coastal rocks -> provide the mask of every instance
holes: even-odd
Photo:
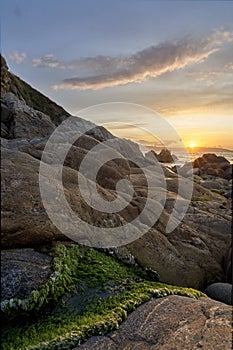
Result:
[[[177,178],[168,178],[169,188],[169,200],[163,213],[154,227],[142,237],[127,246],[127,253],[124,259],[132,259],[144,268],[150,268],[158,272],[162,281],[173,284],[187,286],[201,289],[214,282],[224,280],[225,272],[222,265],[230,240],[230,215],[227,216],[228,209],[219,210],[219,206],[223,203],[224,198],[195,183],[194,191],[197,201],[192,204],[182,224],[173,232],[169,235],[165,233],[166,223],[169,217],[168,211],[172,208],[176,196],[177,186]],[[38,179],[39,169],[39,161],[26,153],[12,149],[2,148],[2,244],[3,248],[16,247],[30,247],[55,240],[64,239],[64,235],[52,224],[45,210],[41,201]],[[139,214],[143,207],[147,196],[146,183],[140,173],[131,175],[131,180],[135,188],[135,194],[131,203],[121,212],[113,214],[109,217],[108,213],[102,213],[90,208],[81,195],[77,183],[78,171],[66,166],[63,169],[63,181],[66,198],[72,209],[80,218],[92,225],[100,227],[117,227],[127,222],[132,222]],[[100,178],[102,182],[98,189],[105,199],[110,201],[115,198],[115,190],[109,188],[111,182],[104,180],[104,172]],[[124,177],[124,173],[129,165],[115,162],[111,167],[111,173],[118,168],[119,176]],[[63,209],[57,202],[57,213],[62,214]],[[160,205],[154,200],[150,204],[156,209]],[[150,217],[142,217],[145,223],[150,223]],[[163,190],[163,188],[158,187],[156,194]],[[213,213],[209,212],[211,204]],[[79,232],[85,237],[86,233]],[[137,235],[137,227],[134,234]]]
[[[52,258],[45,254],[40,253],[31,248],[25,249],[19,249],[3,250],[1,253],[1,297],[2,301],[7,299],[16,298],[24,299],[34,290],[38,289],[40,284],[44,283],[51,273],[52,269]]]
[[[232,305],[232,284],[226,283],[213,283],[206,288],[205,292],[209,297],[213,299],[229,305]]]
[[[179,175],[186,177],[190,175],[189,171],[192,164],[193,171],[193,175],[199,175],[202,179],[207,180],[212,180],[218,178],[229,180],[233,179],[232,178],[232,165],[225,157],[214,155],[216,154],[204,154],[203,156],[196,159],[191,163],[190,162],[186,163],[181,167],[179,169]],[[175,166],[173,171],[177,171]]]
[[[25,101],[26,104],[34,109],[43,113],[51,118],[52,122],[56,125],[60,124],[64,119],[71,115],[60,106],[55,103],[25,82],[14,74],[9,71],[5,59],[1,56],[1,98],[5,94],[9,93],[13,93],[20,101]]]
[[[212,189],[216,190],[217,188],[217,190],[221,189],[221,187],[220,183],[219,183],[216,181],[215,181],[208,180],[204,181],[201,183],[203,187],[208,188],[206,189],[214,190]]]
[[[39,161],[27,154],[22,152],[10,150],[3,148],[1,152],[2,162],[2,176],[1,180],[2,196],[2,247],[20,247],[30,246],[44,242],[52,241],[55,237],[59,239],[63,236],[53,225],[48,219],[40,197],[38,177],[39,169]]]
[[[221,237],[217,234],[210,235],[201,233],[201,230],[196,230],[187,225],[183,224],[169,235],[164,234],[161,227],[160,230],[152,229],[139,239],[126,246],[130,252],[134,257],[137,263],[145,268],[148,267],[158,272],[161,281],[170,284],[190,287],[202,290],[206,285],[216,281],[220,281],[225,278],[225,274],[221,264],[227,244],[229,244],[230,236]],[[219,246],[215,247],[217,241]]]
[[[174,160],[178,159],[173,155],[171,154],[169,150],[165,148],[166,149],[162,149],[160,153],[159,153],[157,158],[159,162],[164,163],[170,163],[174,162]]]
[[[200,183],[202,186],[210,190],[220,194],[225,197],[227,198],[231,198],[232,189],[232,185],[228,182],[228,180],[222,178],[212,177],[211,179],[201,180]]]
[[[153,161],[143,155],[138,145],[128,140],[116,138],[107,130],[79,117],[71,117],[71,129],[66,131],[71,133],[73,122],[81,136],[70,149],[63,168],[63,181],[65,196],[71,208],[81,219],[90,224],[90,233],[93,234],[93,226],[102,227],[117,227],[133,221],[142,211],[145,205],[148,191],[146,178],[141,169],[145,166],[148,173],[154,180],[154,197],[150,201],[151,212],[143,216],[141,224],[152,228],[138,240],[138,226],[133,226],[135,241],[127,246],[127,252],[120,253],[124,260],[134,261],[140,265],[158,272],[164,282],[205,289],[207,284],[224,280],[228,267],[223,264],[230,241],[230,226],[231,216],[226,198],[202,186],[203,177],[198,179],[199,185],[195,181],[192,201],[190,208],[181,225],[171,234],[166,233],[166,224],[177,197],[179,185],[190,180],[178,177],[174,171],[160,164],[163,174],[155,174]],[[4,122],[11,137],[20,134],[20,138],[7,139],[2,140],[2,245],[4,249],[16,247],[32,247],[47,242],[64,239],[64,235],[52,224],[42,203],[39,186],[39,161],[48,138],[60,118],[63,112],[50,101],[24,83],[16,79],[18,85],[14,89],[6,84],[9,89],[3,97],[4,113]],[[118,213],[104,213],[90,207],[82,196],[77,185],[78,175],[82,176],[88,186],[90,179],[87,174],[79,174],[80,163],[93,146],[101,146],[105,140],[127,160],[117,159],[105,163],[102,151],[93,154],[93,163],[97,159],[102,166],[97,176],[97,189],[103,198],[110,202],[116,199],[116,185],[119,180],[128,179],[134,187],[133,198],[125,209]],[[155,226],[151,219],[156,210],[162,208],[161,197],[166,192],[167,198],[165,208]],[[61,132],[57,136],[57,147],[63,148],[66,140],[65,133]],[[167,162],[172,159],[167,150],[162,150],[158,161]],[[179,203],[186,202],[190,191],[179,191]],[[37,97],[34,103],[20,92],[22,86],[27,87],[28,96]],[[60,217],[63,213],[62,204],[57,200],[55,212]],[[23,116],[16,125],[10,121],[17,113]],[[86,235],[78,226],[77,231],[85,241]],[[217,157],[204,157],[209,163]],[[217,164],[226,164],[225,160],[220,159]],[[162,181],[165,176],[167,192]],[[225,179],[221,184],[216,186],[226,186]],[[11,83],[14,75],[9,75]],[[124,199],[129,197],[127,190]],[[142,168],[136,164],[139,160]],[[123,181],[129,189],[128,182]],[[16,89],[17,93],[12,92]]]
[[[3,108],[4,114],[3,123],[8,133],[7,137],[12,138],[24,138],[31,139],[37,137],[44,137],[50,135],[54,131],[55,127],[51,120],[48,116],[43,113],[32,108],[26,105],[25,101],[18,99],[13,93],[9,92],[9,93],[2,95]]]
[[[210,175],[223,178],[230,179],[230,174],[232,174],[232,166],[231,166],[229,161],[224,157],[215,155],[216,154],[208,153],[206,154],[205,154],[201,157],[197,158],[193,163],[193,168],[198,168],[200,171],[200,176],[206,175]]]
[[[116,350],[131,349],[150,350],[148,349],[158,350],[177,349],[175,350],[194,349],[214,349],[223,350],[230,349],[232,344],[231,323],[232,312],[230,306],[214,301],[208,298],[200,298],[199,300],[178,296],[168,296],[167,298],[155,299],[142,305],[129,315],[125,322],[115,331],[110,333],[106,336],[91,338],[85,343],[73,350]]]
[[[64,235],[55,227],[49,218],[42,203],[39,186],[39,161],[26,153],[3,148],[1,153],[2,159],[2,177],[1,181],[2,189],[2,247],[6,248],[32,246],[55,240],[64,239]],[[68,167],[63,167],[63,182],[66,198],[72,209],[81,219],[92,225],[103,227],[121,226],[127,218],[131,222],[138,211],[133,205],[129,205],[121,214],[116,213],[111,215],[97,211],[90,207],[81,196],[79,187],[77,185],[78,172]],[[97,185],[97,188],[107,201],[111,201],[115,198],[114,193]],[[62,203],[58,202],[56,208],[56,213],[62,214],[64,209]],[[80,232],[79,238],[83,236],[86,237],[87,232]],[[93,231],[90,227],[89,235],[93,235]],[[55,189],[51,187],[48,189],[53,192]],[[85,178],[86,182],[90,181]],[[134,231],[137,232],[137,227]]]
[[[145,158],[149,161],[150,161],[154,162],[156,158],[159,162],[164,163],[172,163],[178,158],[174,155],[172,155],[168,149],[165,148],[161,150],[159,154],[157,154],[152,150],[145,154]]]
[[[214,154],[204,154],[202,157],[198,158],[193,162],[184,164],[183,166],[179,168],[179,175],[186,177],[190,176],[190,166],[193,166],[192,172],[194,181],[199,184],[203,187],[213,192],[218,193],[223,196],[227,198],[231,198],[232,194],[232,181],[231,183],[232,175],[232,166],[226,158],[218,156]],[[176,166],[172,169],[177,172]]]
[[[10,150],[13,150],[22,152],[27,153],[33,157],[40,160],[41,159],[44,148],[48,140],[48,136],[43,138],[34,138],[31,140],[26,139],[22,138],[18,139],[14,139],[10,140],[2,138],[1,141],[1,146]]]
[[[115,258],[119,261],[128,266],[132,266],[136,268],[137,264],[134,257],[129,251],[126,247],[122,246],[124,247],[113,247],[115,248],[102,249],[102,251]]]

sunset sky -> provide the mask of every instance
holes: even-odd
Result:
[[[169,122],[178,132],[185,145],[233,148],[233,1],[196,1],[110,0],[77,0],[57,1],[2,0],[2,52],[8,63],[10,70],[75,115],[82,109],[98,104],[110,102],[125,102],[138,104],[154,110]],[[154,142],[147,131],[155,131],[157,127],[152,111],[147,116],[125,112],[120,119],[114,120],[114,109],[109,106],[109,113],[83,113],[86,117],[99,124],[108,123],[108,127],[114,134],[140,141],[146,145]],[[168,140],[176,145],[171,135],[167,135]],[[137,130],[126,123],[137,125]]]

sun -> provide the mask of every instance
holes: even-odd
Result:
[[[190,142],[189,143],[188,147],[193,149],[194,148],[196,147],[196,143],[192,141]]]

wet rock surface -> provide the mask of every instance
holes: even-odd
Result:
[[[214,301],[208,298],[202,298],[195,300],[179,296],[170,296],[160,299],[155,299],[142,305],[138,309],[128,316],[127,320],[122,324],[118,330],[108,334],[107,336],[92,338],[82,345],[75,348],[82,350],[114,350],[133,349],[148,350],[175,349],[179,350],[188,349],[216,349],[223,350],[230,349],[232,340],[231,333],[231,307],[227,305]]]
[[[27,297],[32,291],[38,289],[38,287],[48,279],[51,273],[52,269],[52,259],[50,256],[38,252],[33,249],[27,248],[29,249],[17,249],[5,250],[1,252],[1,299],[4,300],[14,298],[18,298],[23,299]]]

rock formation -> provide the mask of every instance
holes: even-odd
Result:
[[[194,160],[193,164],[194,172],[195,174],[200,176],[206,179],[211,178],[216,178],[216,177],[225,179],[229,180],[232,179],[232,165],[225,157],[219,156],[216,155],[211,153],[208,153]],[[185,177],[186,171],[186,166],[185,164],[181,170]]]
[[[42,203],[39,187],[39,170],[41,157],[49,136],[60,122],[71,115],[7,70],[6,62],[2,58],[2,95],[1,100],[3,115],[1,134],[2,160],[2,235],[3,263],[2,274],[4,290],[3,298],[9,300],[36,289],[50,276],[52,263],[49,255],[34,250],[59,241],[68,244],[73,243],[51,223]],[[231,232],[231,205],[227,191],[230,167],[229,163],[225,158],[212,155],[206,155],[193,163],[199,174],[194,176],[193,196],[188,210],[181,224],[172,233],[166,233],[165,228],[176,199],[183,203],[187,200],[185,191],[178,195],[179,181],[187,181],[184,168],[184,177],[179,179],[175,171],[160,164],[165,178],[167,193],[166,202],[159,219],[142,237],[120,248],[110,248],[105,251],[126,265],[130,265],[144,271],[144,279],[156,281],[203,290],[210,284],[218,282],[231,283],[231,256],[230,252]],[[99,227],[117,227],[133,221],[142,211],[146,203],[148,190],[147,181],[141,168],[136,165],[138,161],[147,171],[148,176],[155,179],[156,189],[155,196],[149,201],[153,211],[161,207],[160,196],[165,190],[160,174],[154,174],[153,164],[155,156],[161,163],[173,161],[170,152],[164,149],[158,156],[152,152],[144,157],[137,144],[127,140],[117,138],[104,128],[76,117],[76,124],[81,134],[87,126],[89,131],[72,144],[64,163],[63,172],[63,185],[67,201],[74,212],[83,220],[92,225]],[[218,344],[227,347],[229,342],[228,329],[229,307],[207,299],[196,301],[172,296],[165,299],[155,300],[137,310],[142,315],[149,311],[153,317],[147,320],[153,326],[150,334],[145,331],[140,336],[134,326],[140,319],[132,314],[132,326],[125,322],[125,326],[135,337],[135,346],[147,349],[152,343],[144,339],[152,337],[154,348],[169,348],[175,335],[182,348],[204,347],[209,340],[213,349]],[[98,172],[96,186],[99,193],[110,202],[116,198],[116,184],[122,179],[130,181],[134,190],[131,202],[122,210],[111,215],[92,208],[83,199],[77,184],[78,175],[85,180],[87,185],[92,185],[92,178],[80,170],[80,164],[90,149],[102,145],[107,140],[111,149],[111,141],[121,157],[105,163]],[[118,346],[107,338],[91,340],[92,348],[101,349],[102,343],[104,348]],[[116,335],[127,346],[133,342],[125,332]],[[103,154],[100,152],[93,155],[93,160],[102,163]],[[59,147],[63,147],[66,141],[62,132],[59,136]],[[141,225],[148,225],[150,220],[150,213],[142,219]],[[57,213],[63,214],[58,202]],[[188,332],[189,337],[183,337],[183,331]],[[169,336],[163,331],[168,328]],[[86,232],[78,232],[85,237]],[[203,176],[216,176],[213,179]],[[32,256],[35,261],[31,267]],[[13,283],[11,278],[17,276]],[[158,316],[155,309],[160,310]],[[27,278],[32,280],[27,284]]]
[[[164,282],[192,287],[201,289],[214,282],[224,281],[226,272],[222,262],[225,258],[230,242],[230,224],[231,216],[229,204],[224,197],[210,190],[212,185],[202,187],[200,183],[194,182],[193,198],[188,211],[181,225],[172,234],[165,234],[165,226],[177,195],[178,187],[178,178],[175,172],[163,167],[168,191],[165,208],[158,222],[142,237],[126,247],[140,265],[157,271]],[[63,175],[66,194],[73,210],[86,221],[97,226],[109,227],[129,222],[136,218],[142,209],[147,196],[147,183],[143,171],[127,158],[138,160],[150,171],[151,160],[143,156],[136,144],[127,140],[117,139],[105,129],[80,118],[76,118],[76,122],[80,131],[86,125],[91,126],[90,132],[77,140],[70,150],[66,158]],[[14,127],[8,127],[9,139],[2,139],[2,248],[30,247],[55,240],[66,239],[56,227],[51,223],[42,204],[39,190],[38,175],[41,156],[49,135],[55,128],[53,115],[48,116],[30,106],[19,95],[20,88],[14,95],[12,85],[15,80],[14,74],[10,73],[3,80],[5,92],[2,96],[3,108],[7,108],[10,114],[15,116]],[[95,211],[83,200],[75,181],[77,177],[81,161],[92,147],[100,144],[105,140],[114,140],[114,146],[125,159],[118,159],[108,162],[100,168],[97,179],[99,191],[109,200],[113,200],[116,183],[121,179],[129,177],[134,189],[134,199],[122,212],[113,214],[110,221],[107,214]],[[158,191],[162,191],[161,179],[157,177],[157,183]],[[205,161],[214,159],[216,164],[216,156],[204,157]],[[218,159],[218,164],[229,164],[223,159]],[[61,133],[59,142],[62,146],[64,136]],[[52,107],[54,103],[49,103],[48,109],[53,113]],[[159,205],[155,200],[151,205]],[[179,199],[185,200],[185,195]],[[101,162],[101,153],[98,157]],[[60,108],[56,106],[55,111]]]
[[[164,163],[172,163],[178,158],[174,155],[172,155],[170,151],[166,148],[165,148],[161,150],[159,154],[157,154],[152,150],[145,154],[146,159],[153,161],[156,158],[159,162]]]
[[[77,350],[107,350],[137,349],[144,350],[150,349],[157,350],[175,349],[179,350],[188,349],[217,349],[221,350],[230,349],[232,344],[231,331],[231,307],[224,304],[203,298],[195,300],[178,296],[170,296],[162,299],[153,300],[141,306],[131,314],[118,330],[101,337],[93,337],[84,344],[74,349]]]

